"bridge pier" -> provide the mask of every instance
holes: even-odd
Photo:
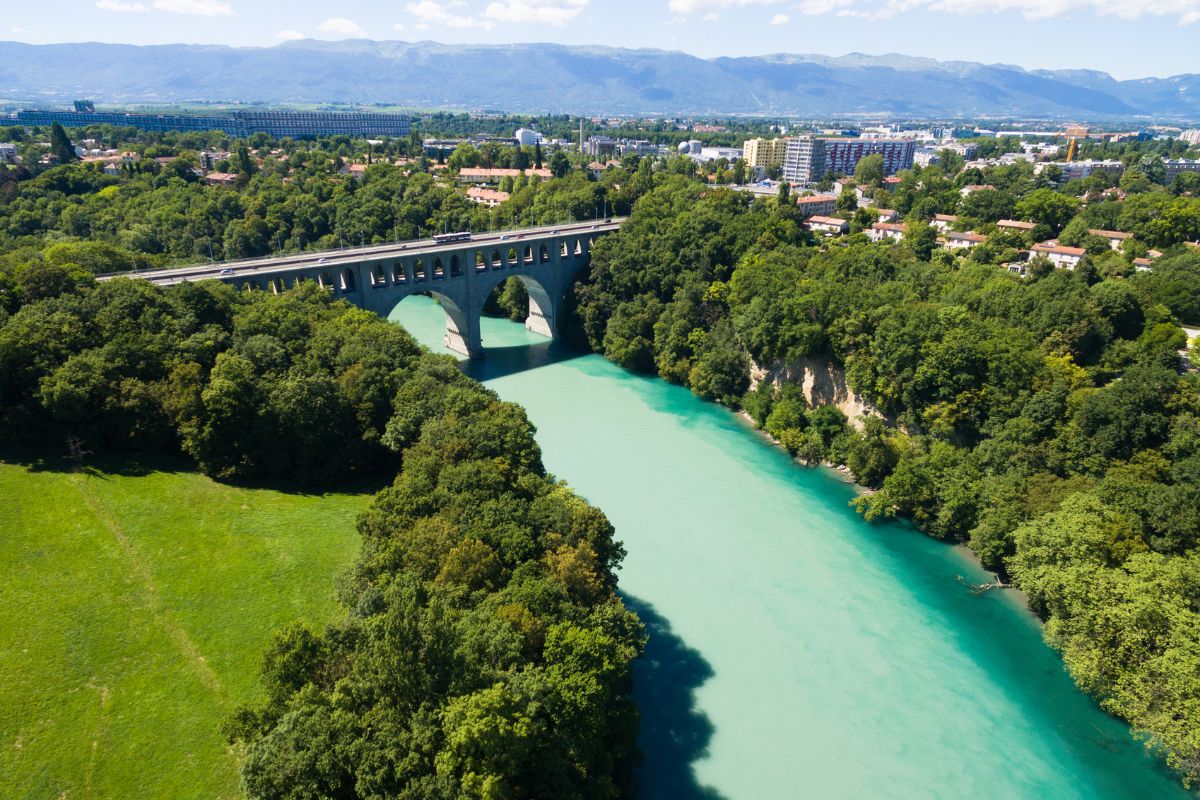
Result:
[[[473,315],[461,323],[447,311],[446,318],[446,328],[443,342],[444,346],[453,351],[471,358],[482,358],[484,353],[479,327],[479,315]]]

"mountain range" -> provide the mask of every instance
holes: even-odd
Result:
[[[384,104],[410,107],[602,114],[754,114],[816,116],[879,114],[917,118],[968,118],[987,117],[1200,120],[1200,73],[1122,81],[1092,70],[1030,70],[1010,65],[937,60],[899,55],[773,55],[705,59],[675,51],[547,44],[451,45],[429,42],[322,41],[305,40],[264,48],[187,45],[144,46],[91,43],[36,45],[0,41],[0,98],[46,105],[86,97],[102,103],[141,104],[211,101],[222,102]]]

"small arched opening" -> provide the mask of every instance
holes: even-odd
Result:
[[[356,277],[353,268],[346,268],[340,273],[339,287],[342,292],[351,292],[356,291]]]
[[[408,279],[404,263],[399,261],[394,263],[392,270],[392,278],[394,283],[398,285],[407,283]]]
[[[371,279],[371,284],[373,288],[378,288],[387,284],[388,280],[386,271],[383,264],[377,264],[372,268]]]
[[[451,276],[461,276],[463,272],[461,260],[458,254],[453,254],[450,260]]]
[[[519,257],[516,248],[509,248],[507,256],[507,262],[509,267],[514,267],[518,265],[519,261]]]
[[[542,244],[540,248],[539,257],[539,261],[543,263],[550,261],[550,254],[549,250],[546,245]]]
[[[491,259],[491,265],[493,269],[499,269],[503,267],[503,259],[499,250],[494,250]]]
[[[565,240],[560,243],[560,257],[565,258],[569,256],[568,246]]]
[[[583,254],[583,250],[581,240],[575,240],[574,253],[573,253],[575,257],[579,257]]]
[[[414,280],[420,281],[426,279],[426,272],[423,260],[418,258],[413,261],[413,274]]]
[[[524,250],[523,259],[522,259],[525,264],[530,264],[534,263],[534,254],[532,246],[526,246]]]
[[[486,257],[483,251],[476,250],[474,260],[476,272],[486,271],[488,267]]]
[[[434,279],[440,279],[445,277],[445,272],[443,262],[441,257],[435,257],[432,263],[432,274]]]

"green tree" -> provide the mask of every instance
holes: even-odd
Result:
[[[860,159],[855,166],[854,176],[857,183],[863,186],[879,186],[885,176],[884,161],[882,154],[874,153]]]

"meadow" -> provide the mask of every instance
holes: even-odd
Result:
[[[240,753],[224,741],[219,726],[237,706],[259,698],[258,678],[262,655],[273,631],[297,620],[318,628],[342,614],[334,599],[334,577],[351,564],[359,546],[354,519],[369,501],[369,492],[315,495],[219,484],[188,469],[182,461],[106,461],[87,467],[18,458],[0,461],[0,750],[0,798],[242,797],[238,775]]]

